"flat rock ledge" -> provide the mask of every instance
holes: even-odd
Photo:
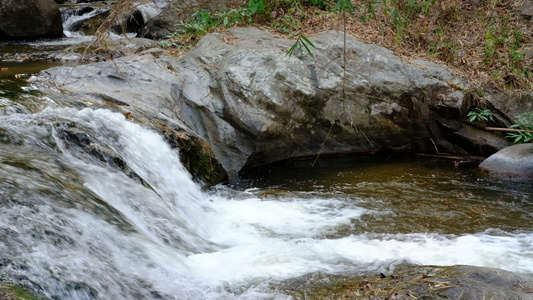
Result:
[[[488,157],[484,162],[480,164],[479,169],[484,172],[494,177],[505,180],[509,180],[526,182],[533,180],[533,143],[526,143],[507,147]]]
[[[523,274],[510,272],[498,269],[463,265],[447,266],[419,266],[405,265],[399,267],[391,274],[378,274],[349,278],[338,276],[315,274],[302,277],[285,282],[282,286],[277,288],[290,295],[296,300],[351,299],[362,299],[375,300],[379,299],[410,300],[414,299],[423,300],[480,300],[484,299],[513,300],[520,300],[533,299],[533,274]]]

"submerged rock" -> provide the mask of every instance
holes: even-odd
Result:
[[[533,144],[529,143],[507,147],[490,156],[480,164],[479,169],[488,173],[498,178],[520,181],[533,181]]]

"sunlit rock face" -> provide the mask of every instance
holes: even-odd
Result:
[[[61,16],[58,6],[53,0],[30,0],[26,1],[14,0],[2,0],[0,3],[0,40],[23,39],[30,39],[54,37],[61,37],[63,34],[63,30]]]
[[[179,57],[167,56],[150,51],[105,62],[68,68],[55,68],[43,72],[37,80],[48,86],[52,81],[63,93],[52,97],[59,100],[66,91],[77,95],[76,99],[94,102],[111,102],[114,106],[143,111],[153,117],[169,120],[198,135],[208,142],[226,171],[235,174],[242,170],[290,158],[328,154],[341,154],[382,151],[399,152],[450,153],[461,155],[476,155],[489,156],[508,144],[466,131],[463,120],[469,108],[468,100],[462,91],[466,84],[445,66],[422,60],[408,61],[396,56],[391,50],[361,42],[354,37],[335,31],[321,33],[309,37],[315,47],[311,47],[312,55],[296,52],[290,57],[286,52],[296,41],[276,37],[267,32],[252,28],[235,28],[226,33],[213,33],[202,38],[193,50]]]
[[[533,180],[533,144],[529,143],[507,147],[492,155],[479,165],[479,169],[499,178],[519,181],[530,182]]]
[[[228,169],[235,171],[288,158],[326,154],[380,151],[405,151],[468,153],[458,142],[454,134],[462,125],[461,118],[465,105],[464,94],[453,85],[462,83],[444,66],[424,61],[408,62],[396,56],[388,49],[364,43],[347,34],[345,50],[342,32],[326,32],[309,37],[317,48],[312,48],[313,56],[296,53],[289,57],[285,52],[293,45],[294,40],[281,39],[254,28],[239,28],[224,34],[211,34],[203,38],[194,49],[179,59],[165,59],[169,69],[179,75],[178,84],[173,85],[172,94],[176,109],[190,127],[207,138],[221,156],[225,157]]]

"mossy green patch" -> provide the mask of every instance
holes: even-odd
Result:
[[[7,283],[0,283],[0,299],[5,300],[43,300],[46,298],[39,297],[30,292],[23,288],[13,284]]]

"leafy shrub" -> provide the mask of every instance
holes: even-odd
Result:
[[[467,116],[469,122],[480,121],[484,121],[486,122],[490,120],[490,121],[494,121],[494,119],[493,115],[491,111],[487,109],[475,108],[468,113]]]
[[[515,133],[507,133],[507,137],[512,139],[515,144],[521,143],[525,143],[533,141],[533,112],[526,112],[516,117],[518,121],[510,127],[514,129],[521,130]]]

